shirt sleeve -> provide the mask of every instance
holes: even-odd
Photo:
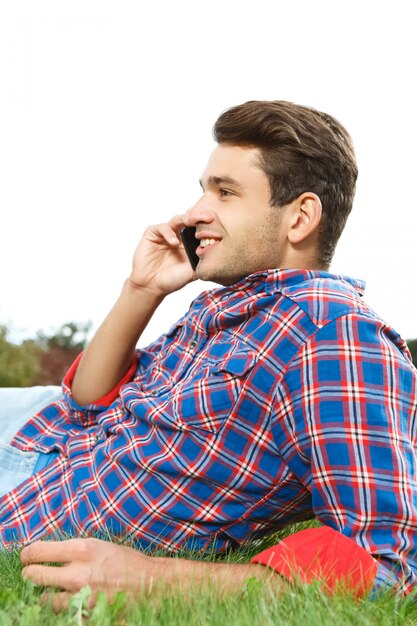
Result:
[[[416,450],[417,410],[416,371],[396,340],[396,336],[381,322],[352,314],[334,321],[321,328],[293,362],[280,386],[281,401],[275,433],[286,461],[311,494],[312,511],[320,521],[353,541],[378,562],[373,591],[394,586],[398,592],[407,593],[415,587],[417,582],[416,540],[417,536],[417,467]],[[303,549],[291,544],[296,553]],[[320,560],[329,558],[324,550]]]
[[[110,405],[118,397],[121,386],[131,381],[136,372],[138,361],[137,353],[135,353],[132,363],[127,372],[112,390],[97,400],[95,403],[105,407]],[[71,389],[73,380],[83,353],[81,353],[75,360],[70,367],[63,380],[63,385],[70,389]]]
[[[78,405],[73,397],[71,387],[76,372],[80,361],[82,357],[82,352],[75,360],[64,377],[62,386],[63,386],[64,397],[68,407],[68,417],[74,421],[81,422],[86,426],[95,424],[95,416],[99,413],[107,409],[118,397],[120,389],[123,385],[131,381],[135,374],[138,364],[138,356],[136,352],[131,365],[126,373],[113,389],[93,403],[83,406]]]
[[[68,420],[80,424],[84,427],[93,426],[96,422],[96,418],[98,414],[108,409],[119,397],[120,390],[122,386],[134,380],[138,380],[146,376],[148,372],[153,370],[156,358],[160,357],[163,352],[176,335],[176,333],[181,331],[183,324],[183,318],[173,325],[166,334],[161,335],[159,338],[144,348],[137,348],[131,365],[126,373],[114,388],[93,403],[87,405],[81,406],[74,400],[71,389],[72,383],[80,361],[82,356],[82,353],[77,357],[64,377],[62,386],[67,410],[66,415]]]
[[[339,588],[351,591],[356,597],[362,597],[370,591],[375,581],[378,567],[376,562],[369,553],[352,540],[329,527],[306,529],[293,534],[274,546],[265,550],[253,558],[251,562],[262,564],[273,569],[291,582],[298,581],[304,583],[321,582],[330,594]]]

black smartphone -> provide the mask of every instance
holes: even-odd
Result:
[[[193,270],[195,270],[199,261],[199,258],[196,253],[196,250],[199,245],[199,241],[195,237],[196,227],[185,227],[180,230],[180,236],[189,260]]]

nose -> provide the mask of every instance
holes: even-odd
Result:
[[[209,199],[207,194],[203,194],[194,206],[187,210],[184,216],[184,223],[188,226],[195,226],[199,223],[204,223],[208,224],[213,222],[215,218],[215,213],[212,207]]]

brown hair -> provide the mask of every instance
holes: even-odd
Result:
[[[288,204],[305,192],[315,192],[321,199],[323,211],[320,223],[318,261],[322,267],[327,268],[331,261],[337,243],[352,207],[358,170],[352,140],[344,127],[332,116],[311,108],[284,101],[250,101],[227,110],[218,117],[213,129],[214,139],[219,143],[227,143],[235,145],[245,145],[258,148],[261,155],[261,166],[268,178],[271,190],[271,204],[278,207]]]

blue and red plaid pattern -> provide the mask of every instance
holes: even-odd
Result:
[[[67,380],[64,402],[55,403],[30,420],[15,438],[14,445],[25,450],[58,450],[62,453],[56,461],[0,500],[0,529],[2,540],[26,542],[61,531],[73,534],[129,534],[140,548],[154,543],[174,551],[187,545],[199,550],[213,544],[219,551],[260,537],[287,524],[313,516],[352,539],[379,561],[378,585],[401,579],[401,589],[409,591],[416,582],[417,486],[416,448],[417,376],[404,343],[360,298],[363,284],[321,271],[274,270],[253,275],[231,287],[206,292],[196,299],[183,319],[150,347],[138,351],[138,363],[131,380],[121,386],[117,399],[108,407],[99,403],[80,408],[73,400]]]

